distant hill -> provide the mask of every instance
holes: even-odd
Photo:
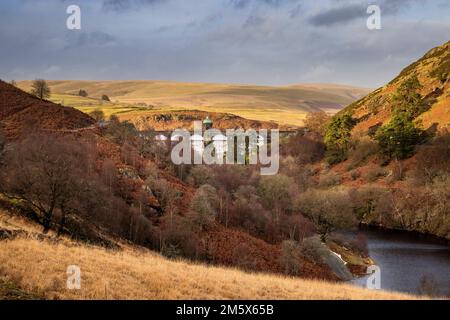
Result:
[[[198,110],[203,111],[235,114],[245,118],[263,121],[275,121],[281,124],[302,125],[303,120],[307,113],[321,110],[334,113],[370,92],[370,89],[324,84],[313,84],[282,86],[265,86],[203,83],[188,83],[165,81],[77,81],[48,81],[53,93],[77,95],[80,89],[86,90],[90,97],[99,99],[104,94],[108,95],[112,102],[132,104],[146,104],[157,108],[172,109]],[[21,81],[18,86],[25,90],[30,90],[32,81]]]
[[[0,80],[0,126],[7,137],[12,138],[17,137],[25,132],[29,132],[35,130],[72,130],[87,127],[94,124],[94,120],[87,115],[73,108],[61,106],[45,100],[41,100],[11,85]]]
[[[399,87],[409,79],[416,76],[422,86],[420,94],[429,105],[429,110],[421,114],[416,120],[421,121],[425,130],[434,124],[439,128],[450,128],[450,41],[440,46],[435,48],[426,53],[422,58],[405,68],[398,76],[385,86],[374,91],[367,96],[344,109],[339,113],[349,113],[359,122],[353,130],[365,132],[371,127],[386,123],[391,117],[393,105],[393,97]]]

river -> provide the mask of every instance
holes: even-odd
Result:
[[[429,237],[420,236],[414,233],[388,231],[377,229],[364,229],[359,231],[364,234],[367,238],[370,255],[375,261],[380,268],[381,289],[411,293],[419,293],[419,289],[421,284],[421,280],[424,276],[428,279],[428,283],[433,283],[434,290],[437,294],[444,295],[450,294],[450,246]],[[351,282],[358,285],[366,285],[366,278],[360,278]]]

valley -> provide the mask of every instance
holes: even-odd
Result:
[[[0,293],[49,299],[267,299],[403,299],[427,297],[442,298],[449,294],[446,284],[436,287],[433,278],[445,282],[449,278],[427,274],[448,269],[448,245],[436,247],[410,240],[399,243],[402,251],[396,252],[396,242],[365,232],[362,226],[436,236],[443,241],[450,241],[449,188],[450,179],[449,74],[450,42],[446,42],[407,67],[391,82],[367,95],[364,89],[333,85],[303,85],[276,87],[145,81],[23,81],[14,85],[0,81],[0,206],[2,213],[0,228]],[[218,129],[242,128],[287,130],[280,140],[280,169],[277,175],[259,175],[259,165],[208,165],[174,164],[170,157],[171,145],[155,138],[162,132],[180,128],[192,129],[192,120],[207,120]],[[400,293],[363,289],[346,283],[367,275],[367,269],[377,264],[387,284],[382,289],[404,291]],[[64,288],[65,267],[76,264],[84,269],[86,289],[70,292]],[[29,91],[40,84],[50,91],[46,97]],[[422,264],[410,253],[420,251],[419,258],[427,253],[434,252]],[[394,278],[404,276],[406,283],[396,283]],[[413,265],[413,274],[405,270],[409,262]],[[379,243],[388,250],[380,253]],[[396,259],[403,262],[393,266]]]

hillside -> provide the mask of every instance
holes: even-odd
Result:
[[[338,185],[363,192],[367,192],[366,197],[377,204],[367,210],[361,210],[362,221],[367,224],[393,229],[406,230],[435,235],[450,240],[450,225],[448,200],[450,196],[448,187],[450,172],[450,41],[440,46],[432,49],[417,61],[408,66],[392,81],[344,109],[334,116],[329,125],[324,140],[327,147],[326,161],[332,166],[333,177],[329,173],[330,187]],[[326,177],[327,173],[325,169],[322,175]]]
[[[114,245],[107,238],[112,235],[172,256],[186,256],[216,264],[246,268],[261,272],[282,273],[286,271],[280,259],[283,249],[280,240],[267,241],[260,234],[222,224],[214,218],[205,228],[191,208],[192,199],[197,192],[195,185],[185,182],[189,172],[186,168],[174,167],[167,158],[167,151],[150,139],[145,139],[128,123],[112,122],[105,130],[92,126],[93,119],[78,111],[33,98],[26,93],[8,84],[4,84],[0,90],[9,101],[15,101],[16,110],[38,110],[40,114],[30,113],[35,128],[44,129],[38,135],[34,130],[29,130],[25,121],[10,122],[20,135],[13,135],[8,131],[5,152],[0,154],[7,161],[1,161],[2,169],[0,176],[3,206],[11,207],[23,214],[31,214],[33,220],[43,224],[42,216],[52,210],[49,228],[57,229],[75,239],[82,239],[109,247]],[[296,274],[302,277],[335,280],[339,278],[324,263],[305,256],[293,257],[294,262],[303,266]],[[11,111],[10,103],[3,103],[2,108],[3,119],[10,119],[17,111]],[[233,186],[242,176],[242,171],[234,173],[218,169],[218,173],[236,175],[231,181]],[[54,187],[55,183],[68,192],[61,193]],[[69,210],[69,214],[61,220],[62,210]],[[21,105],[22,101],[30,102],[28,109]],[[67,116],[64,122],[58,117],[60,113]],[[66,197],[56,202],[53,197]],[[55,203],[65,205],[55,207]],[[65,184],[69,178],[71,183]]]
[[[90,97],[98,99],[104,94],[108,95],[111,100],[118,103],[135,104],[146,104],[158,109],[171,110],[175,109],[188,110],[198,110],[211,112],[230,113],[246,118],[264,121],[275,121],[281,124],[290,125],[302,125],[306,114],[313,111],[323,110],[334,113],[368,93],[368,89],[345,86],[316,84],[312,85],[296,85],[281,87],[200,83],[187,83],[164,81],[49,81],[49,85],[55,94],[77,94],[80,89],[86,90]],[[30,81],[19,82],[19,87],[28,91],[31,85]]]
[[[450,120],[450,41],[440,46],[435,48],[426,53],[422,58],[408,66],[394,79],[389,83],[383,87],[378,89],[367,96],[344,109],[339,114],[350,113],[358,122],[353,131],[356,132],[360,131],[365,132],[370,128],[377,125],[384,124],[390,120],[393,106],[393,97],[398,88],[409,79],[416,76],[422,87],[419,92],[430,109],[420,115],[416,121],[421,121],[425,130],[435,124],[441,128],[449,128]]]
[[[195,110],[176,110],[170,111],[160,110],[144,111],[140,110],[117,114],[117,117],[122,121],[130,121],[139,129],[152,128],[159,131],[164,130],[173,130],[181,128],[192,130],[194,121],[203,121],[207,116],[213,121],[215,129],[223,130],[236,128],[249,129],[269,129],[292,130],[297,128],[290,126],[280,125],[275,122],[271,122],[247,119],[233,114],[226,113],[210,112]]]
[[[75,299],[252,299],[412,299],[416,297],[398,293],[368,290],[345,284],[336,284],[313,280],[305,280],[265,274],[249,273],[230,268],[214,267],[182,260],[169,260],[151,251],[121,243],[121,249],[109,250],[74,242],[66,238],[56,238],[52,235],[45,237],[39,236],[39,227],[4,212],[0,212],[0,235],[5,235],[7,230],[22,231],[19,236],[10,236],[8,240],[0,236],[0,297],[15,298]],[[81,267],[81,290],[66,290],[67,275],[66,271],[69,264]]]
[[[90,126],[94,124],[94,120],[87,115],[73,108],[60,106],[48,101],[41,100],[0,80],[0,127],[3,127],[4,134],[8,137],[17,137],[25,133],[35,130],[57,130],[65,129],[70,130],[82,128]]]

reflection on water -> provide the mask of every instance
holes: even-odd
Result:
[[[446,295],[450,293],[450,247],[444,244],[412,234],[395,232],[388,232],[377,230],[360,230],[367,238],[370,254],[381,270],[381,288],[385,290],[392,290],[413,293],[419,293],[420,281],[425,276],[434,280],[438,293],[442,295]],[[365,285],[367,278],[360,278],[351,282],[361,285]]]

